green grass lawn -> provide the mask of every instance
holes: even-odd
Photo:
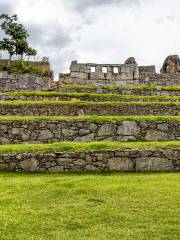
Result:
[[[47,239],[54,240],[105,240],[109,239],[114,240],[124,239],[133,240],[175,240],[180,239],[180,206],[179,202],[180,196],[180,173],[136,174],[58,174],[28,174],[0,173],[0,239],[7,240],[43,240]]]

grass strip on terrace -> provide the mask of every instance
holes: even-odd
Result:
[[[180,86],[165,86],[161,88],[162,90],[167,91],[180,91]]]
[[[100,88],[114,91],[112,90],[117,90],[121,89],[124,90],[129,90],[146,91],[157,91],[157,87],[153,85],[139,85],[135,86],[124,86],[120,87],[114,86],[103,86]],[[67,89],[95,89],[99,88],[97,86],[85,85],[61,85],[62,88]],[[180,91],[180,86],[165,86],[160,88],[162,89],[160,90],[169,91]]]
[[[158,149],[180,148],[180,141],[159,141],[149,142],[151,141],[145,142],[109,142],[103,141],[105,142],[90,142],[86,143],[72,142],[61,142],[46,144],[16,144],[0,145],[0,154],[7,153],[14,153],[35,152],[75,152],[94,151],[100,151],[124,149],[145,149],[149,150]]]
[[[139,102],[141,101],[135,102],[136,101],[128,102],[113,102],[109,101],[105,102],[101,102],[83,101],[52,101],[48,100],[44,101],[26,101],[16,100],[14,101],[0,101],[0,105],[8,106],[21,106],[34,105],[32,106],[39,105],[60,105],[73,105],[81,106],[100,105],[105,105],[109,106],[122,105],[168,105],[175,106],[180,105],[180,102]]]
[[[180,116],[107,116],[87,115],[83,115],[81,116],[0,116],[0,122],[5,121],[81,121],[100,122],[109,122],[128,121],[173,121],[180,121]]]
[[[1,94],[3,94],[11,96],[24,96],[28,97],[32,96],[49,97],[58,97],[63,96],[73,98],[79,98],[84,97],[95,98],[114,99],[142,99],[149,100],[147,99],[153,100],[151,99],[160,100],[165,99],[169,100],[173,99],[178,100],[180,100],[180,96],[161,96],[157,95],[149,96],[138,96],[132,95],[114,94],[107,94],[89,93],[70,93],[52,92],[8,92],[4,93],[0,93]]]
[[[145,85],[129,86],[123,86],[119,87],[110,85],[108,86],[101,86],[100,88],[110,90],[120,90],[118,89],[127,90],[139,90],[148,91],[157,90],[157,87],[153,85],[149,86],[150,85]],[[61,85],[62,88],[67,89],[97,89],[98,87],[97,86],[89,85]]]

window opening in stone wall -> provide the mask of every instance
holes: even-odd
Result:
[[[113,67],[113,72],[114,74],[118,74],[119,72],[119,71],[118,67]]]
[[[107,74],[108,70],[107,67],[102,67],[102,72],[105,74]]]
[[[88,73],[88,80],[90,80],[90,73]]]
[[[91,67],[91,73],[95,73],[96,71],[96,67]]]

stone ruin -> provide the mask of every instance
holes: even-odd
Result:
[[[138,81],[139,77],[139,72],[137,63],[134,61],[129,62],[129,60],[127,64],[107,64],[85,63],[79,63],[76,61],[72,61],[70,68],[70,74],[60,74],[60,82],[65,84],[88,85],[95,85],[99,86],[110,85],[115,85],[120,86],[124,84],[132,84],[137,81]]]
[[[134,57],[131,57],[126,60],[124,64],[108,64],[86,63],[79,63],[76,61],[72,61],[70,68],[70,74],[60,74],[59,76],[60,84],[77,85],[92,85],[101,87],[102,86],[118,86],[116,87],[143,85],[172,86],[180,86],[180,60],[177,54],[171,56],[167,57],[162,67],[160,74],[156,72],[155,65],[149,66],[138,66],[138,65]]]

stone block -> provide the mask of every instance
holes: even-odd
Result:
[[[145,140],[150,141],[166,140],[170,139],[169,138],[169,134],[161,131],[151,130],[147,130],[145,137]],[[175,138],[174,136],[170,134],[171,136],[170,138],[171,140]]]
[[[137,136],[140,132],[140,128],[135,121],[123,121],[121,126],[118,129],[117,133],[118,135],[129,136]]]
[[[108,166],[110,171],[117,171],[124,172],[128,172],[132,171],[131,172],[135,171],[135,166],[134,162],[127,157],[115,157],[113,158],[108,160]]]
[[[20,163],[20,167],[26,172],[36,172],[37,170],[38,164],[37,159],[33,158],[28,158],[30,159],[27,159],[23,161]]]
[[[110,124],[103,124],[98,131],[98,136],[111,136],[114,134],[114,130],[111,125],[110,127]]]
[[[53,139],[53,133],[49,130],[44,130],[40,131],[40,133],[38,139],[40,140],[44,140]]]
[[[141,158],[134,159],[136,160],[136,171],[139,172],[143,171],[141,172],[148,171],[146,172],[153,171],[151,172],[158,171],[156,172],[163,171],[171,171],[173,170],[173,166],[172,161],[167,159],[168,158],[160,157],[143,157]]]

